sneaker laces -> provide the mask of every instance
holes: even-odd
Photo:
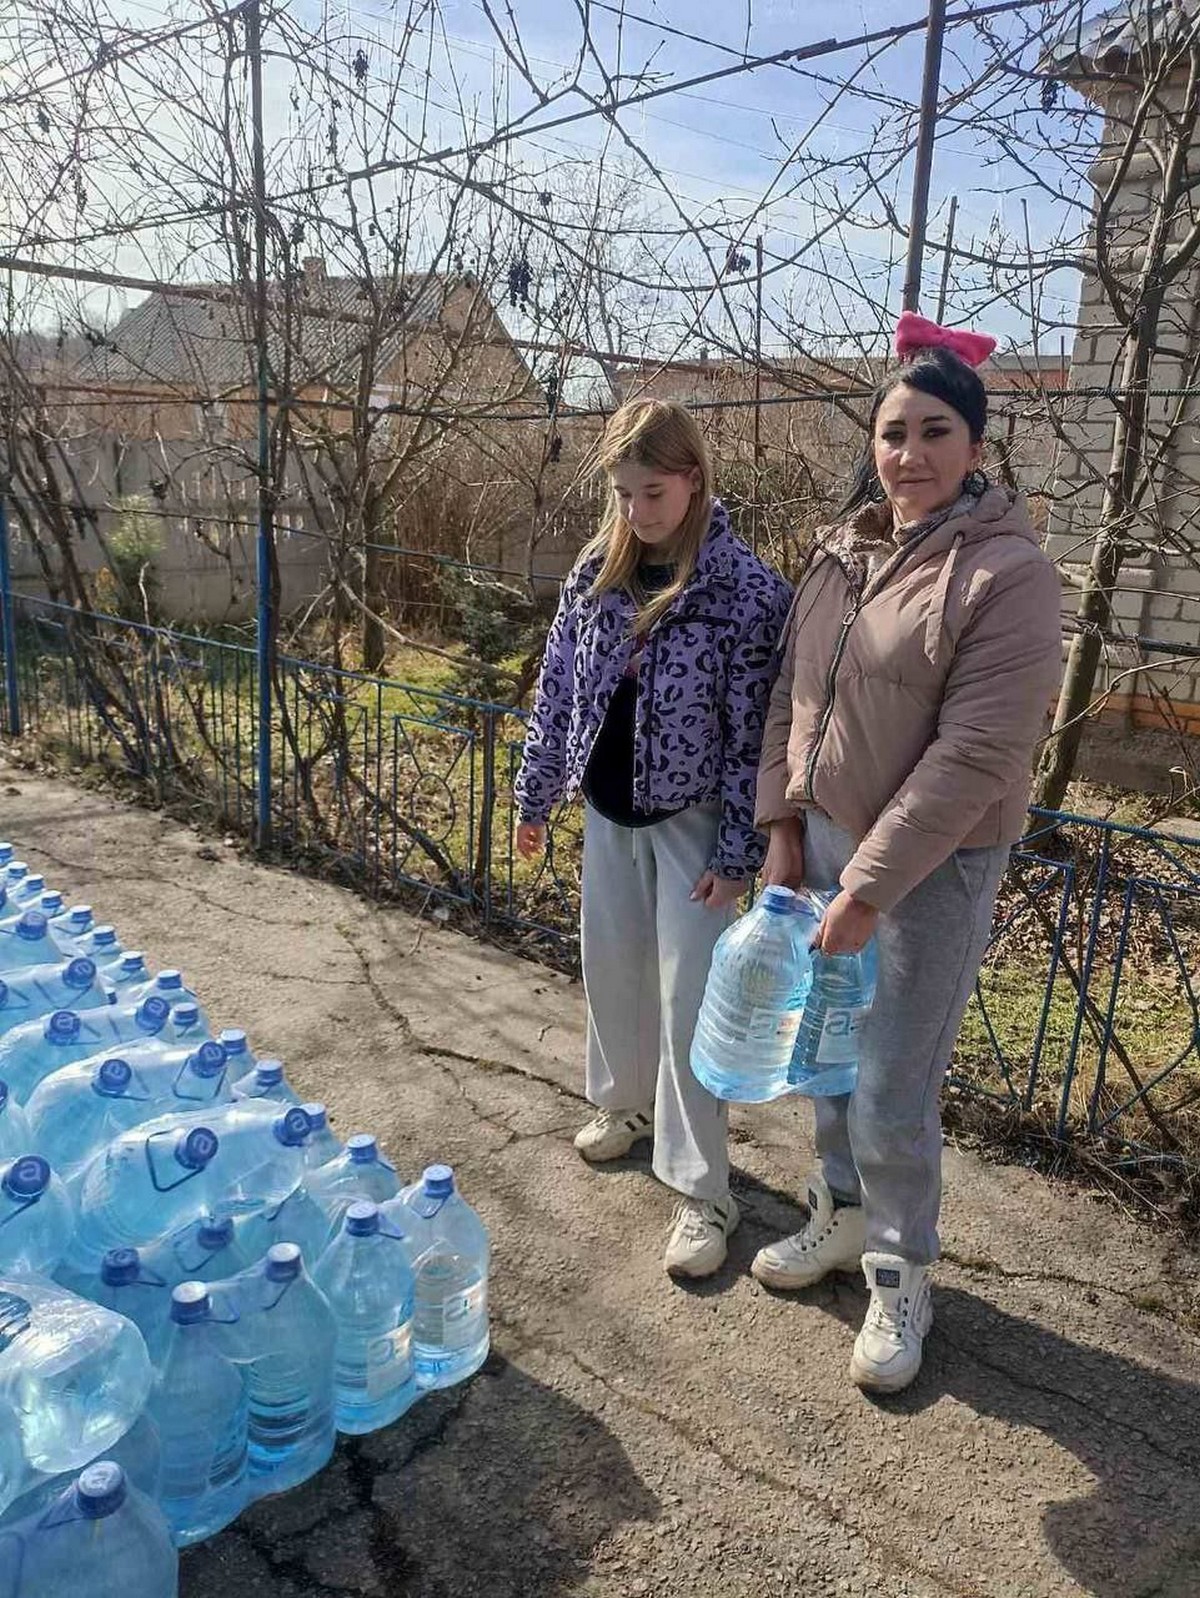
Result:
[[[879,1333],[897,1342],[902,1342],[912,1305],[908,1294],[900,1296],[894,1310],[882,1298],[873,1293],[865,1324],[865,1330]]]
[[[704,1241],[713,1226],[723,1229],[723,1224],[717,1216],[715,1205],[682,1198],[676,1205],[672,1219],[672,1230],[696,1242]]]

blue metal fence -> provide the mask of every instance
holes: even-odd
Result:
[[[1001,895],[991,947],[959,1046],[952,1079],[959,1086],[1036,1117],[1063,1138],[1077,1132],[1120,1143],[1144,1160],[1186,1165],[1200,1143],[1200,1014],[1197,1009],[1197,952],[1200,948],[1200,840],[1076,815],[1043,814],[1017,851]],[[523,715],[502,705],[285,657],[279,658],[273,683],[269,806],[274,843],[371,891],[435,901],[569,969],[576,963],[581,819],[575,807],[565,806],[550,828],[547,855],[532,865],[516,857],[513,785],[523,734]],[[259,677],[254,648],[20,598],[11,657],[17,710],[29,731],[80,761],[126,771],[162,799],[178,793],[203,800],[230,828],[253,836],[258,807]]]

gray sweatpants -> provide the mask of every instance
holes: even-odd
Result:
[[[817,1150],[828,1185],[836,1196],[861,1200],[865,1213],[867,1249],[896,1254],[922,1264],[938,1258],[942,1143],[938,1096],[987,944],[997,890],[1010,854],[1007,846],[959,850],[878,921],[879,976],[875,1002],[864,1027],[855,1094],[814,1100]],[[854,850],[854,840],[820,811],[806,811],[805,866],[807,884],[817,889],[833,888]]]
[[[690,1048],[714,945],[736,911],[712,911],[688,897],[712,857],[719,817],[717,806],[699,806],[642,829],[625,828],[605,819],[589,806],[585,815],[581,918],[582,971],[588,1005],[585,1093],[598,1108],[622,1110],[654,1106],[653,1172],[666,1185],[697,1200],[721,1199],[728,1193],[727,1115],[725,1106],[702,1087],[690,1070]]]

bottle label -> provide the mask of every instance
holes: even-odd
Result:
[[[413,1372],[411,1341],[411,1321],[406,1321],[385,1335],[374,1339],[367,1348],[366,1390],[368,1399],[373,1400],[383,1397],[409,1380]]]
[[[28,1329],[31,1323],[31,1306],[29,1302],[15,1294],[0,1290],[0,1352],[2,1352]]]
[[[479,1281],[463,1291],[448,1295],[443,1302],[443,1335],[445,1344],[450,1348],[468,1344],[474,1338],[476,1323],[486,1312],[486,1281]]]
[[[853,1064],[858,1061],[862,1028],[871,1006],[830,1006],[827,1011],[817,1056],[817,1068],[822,1069],[828,1067]]]
[[[789,1050],[793,1046],[799,1029],[803,1013],[801,1009],[788,1010],[781,1013],[773,1007],[752,1008],[748,1016],[745,1035],[747,1041],[755,1042],[787,1044]]]

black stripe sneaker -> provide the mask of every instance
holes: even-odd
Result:
[[[627,1110],[600,1110],[596,1117],[581,1129],[574,1139],[574,1147],[588,1162],[601,1163],[620,1158],[628,1154],[635,1143],[653,1138],[653,1107],[645,1109]]]
[[[728,1195],[721,1200],[705,1202],[689,1198],[681,1198],[674,1212],[664,1263],[669,1275],[701,1279],[712,1274],[725,1262],[728,1238],[737,1227],[740,1217],[735,1201]]]

